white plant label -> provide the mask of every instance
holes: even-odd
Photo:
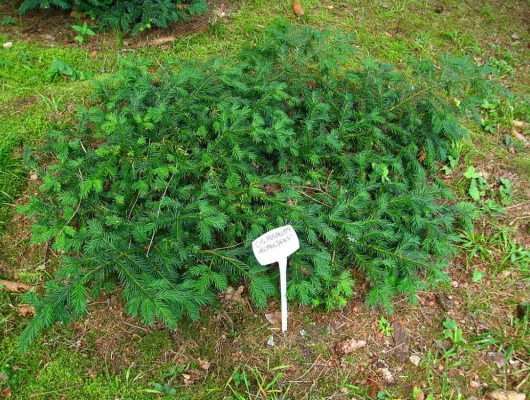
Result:
[[[281,300],[282,322],[282,332],[287,331],[287,298],[286,294],[287,288],[287,277],[286,273],[287,263],[287,257],[296,252],[299,248],[299,241],[295,231],[289,224],[269,231],[253,241],[252,245],[254,254],[256,258],[261,265],[267,265],[273,263],[278,262],[280,271],[280,284]]]

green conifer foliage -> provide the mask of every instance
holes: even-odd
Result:
[[[361,270],[371,286],[366,302],[390,309],[393,296],[401,292],[414,301],[416,290],[446,277],[445,270],[455,250],[454,223],[468,216],[463,206],[450,204],[451,194],[437,177],[438,163],[446,160],[451,143],[466,136],[457,118],[468,114],[490,85],[488,67],[476,67],[470,59],[443,58],[437,62],[414,63],[414,84],[390,66],[369,59],[358,61],[359,68],[347,70],[340,65],[355,56],[346,36],[278,23],[268,30],[263,44],[245,49],[236,57],[192,65],[174,73],[166,68],[155,74],[137,60],[126,60],[120,74],[97,84],[94,107],[80,111],[78,126],[67,131],[51,131],[46,148],[31,157],[43,180],[40,193],[24,209],[34,219],[34,242],[52,241],[54,248],[65,253],[54,280],[47,283],[44,296],[28,295],[38,312],[22,335],[21,346],[25,349],[41,328],[85,314],[88,300],[120,285],[127,312],[150,324],[158,320],[172,328],[183,315],[198,319],[201,307],[212,302],[230,283],[244,282],[255,305],[262,308],[269,297],[277,295],[277,268],[260,266],[252,256],[251,241],[269,229],[291,223],[300,237],[301,249],[290,258],[288,272],[288,299],[299,303],[332,309],[344,306],[353,293],[352,268]]]

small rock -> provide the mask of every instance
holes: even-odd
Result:
[[[421,361],[421,357],[417,355],[414,354],[409,357],[410,362],[415,365],[418,366]]]
[[[498,389],[488,394],[488,398],[492,400],[525,400],[527,395],[513,391],[510,391]]]
[[[3,44],[3,48],[11,48],[13,45],[13,43],[11,42],[7,42]]]

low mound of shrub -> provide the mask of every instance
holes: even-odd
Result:
[[[99,19],[99,26],[109,26],[119,31],[131,32],[136,34],[144,30],[156,27],[165,28],[170,24],[186,19],[193,15],[202,14],[207,11],[207,0],[129,0],[123,1],[107,0],[25,0],[19,10],[22,15],[35,8],[46,9],[53,7],[68,10],[72,9],[81,14],[87,14],[93,19]]]
[[[447,277],[444,272],[455,249],[455,224],[467,221],[468,207],[451,202],[451,193],[437,176],[441,165],[466,133],[458,119],[469,115],[491,87],[489,67],[477,67],[470,59],[445,57],[437,62],[425,61],[410,64],[411,80],[391,66],[370,60],[355,60],[347,36],[279,23],[268,29],[262,44],[242,50],[238,56],[187,66],[176,72],[165,68],[156,73],[137,60],[127,59],[118,75],[97,84],[94,107],[80,111],[78,125],[69,130],[51,132],[45,149],[34,154],[32,167],[39,170],[43,180],[40,195],[33,197],[24,209],[35,219],[34,242],[53,241],[53,247],[64,254],[54,280],[47,282],[44,296],[28,295],[38,312],[22,335],[22,347],[27,346],[41,328],[85,314],[88,300],[119,286],[128,313],[140,317],[147,325],[159,320],[172,328],[183,315],[198,319],[200,308],[216,299],[216,293],[243,281],[252,301],[261,308],[269,297],[277,295],[277,268],[260,266],[252,255],[251,241],[270,229],[291,223],[300,237],[301,247],[288,261],[288,300],[328,309],[342,307],[353,294],[352,269],[358,269],[369,283],[368,304],[391,308],[392,297],[403,293],[413,301],[417,290]]]

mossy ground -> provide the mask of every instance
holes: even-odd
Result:
[[[413,388],[441,399],[482,397],[492,388],[506,387],[529,393],[530,338],[528,321],[514,318],[515,306],[528,300],[530,271],[524,251],[530,247],[530,156],[513,134],[513,129],[530,138],[530,126],[514,127],[513,121],[530,121],[530,4],[525,0],[505,2],[495,1],[420,0],[398,1],[300,1],[306,12],[302,18],[294,17],[289,1],[258,0],[211,3],[210,14],[170,29],[154,31],[125,39],[122,47],[113,32],[99,33],[81,46],[73,41],[75,18],[55,11],[18,17],[16,1],[0,3],[0,16],[12,16],[18,24],[0,26],[0,42],[13,41],[13,47],[0,49],[0,147],[8,140],[15,145],[7,162],[0,164],[0,189],[8,196],[0,197],[0,219],[6,226],[0,237],[0,277],[38,285],[51,276],[57,257],[48,247],[30,245],[30,221],[12,212],[13,205],[22,203],[38,186],[17,160],[23,147],[37,143],[49,128],[74,122],[77,105],[89,102],[91,83],[59,76],[51,79],[47,73],[53,59],[61,59],[80,71],[93,73],[96,80],[116,71],[118,58],[132,53],[153,61],[153,65],[170,63],[177,69],[181,61],[229,55],[245,44],[259,41],[264,27],[279,16],[296,23],[334,29],[355,35],[359,56],[385,60],[406,69],[407,58],[433,58],[446,52],[472,56],[478,63],[494,59],[505,71],[502,81],[516,96],[496,107],[496,116],[483,115],[492,122],[493,134],[477,126],[469,126],[472,139],[465,144],[466,154],[447,180],[460,198],[467,198],[468,181],[462,175],[469,164],[487,174],[492,184],[500,177],[509,177],[514,195],[505,215],[482,213],[473,236],[462,241],[462,253],[449,270],[453,283],[439,289],[453,299],[447,312],[436,303],[436,292],[419,293],[420,306],[413,307],[404,301],[397,302],[395,314],[386,318],[405,327],[411,337],[411,353],[420,356],[420,366],[395,358],[395,345],[377,326],[382,313],[363,307],[363,276],[357,276],[357,296],[345,309],[327,314],[292,305],[289,331],[285,336],[267,322],[262,311],[243,304],[223,303],[207,311],[199,323],[184,321],[176,331],[144,326],[124,314],[118,294],[94,300],[87,318],[67,327],[58,326],[46,333],[27,355],[16,353],[17,337],[26,322],[16,313],[21,297],[0,291],[0,373],[9,380],[0,382],[16,399],[83,399],[146,398],[165,395],[180,398],[239,398],[279,398],[282,390],[286,398],[412,398]],[[342,358],[334,351],[334,344],[349,338],[365,339],[368,346]],[[466,343],[452,343],[442,324],[448,319],[456,321]],[[385,360],[398,382],[390,386],[375,366],[378,359]],[[497,352],[510,361],[498,367],[492,359]],[[277,310],[278,304],[272,303],[269,312]],[[515,143],[506,143],[508,134]]]

